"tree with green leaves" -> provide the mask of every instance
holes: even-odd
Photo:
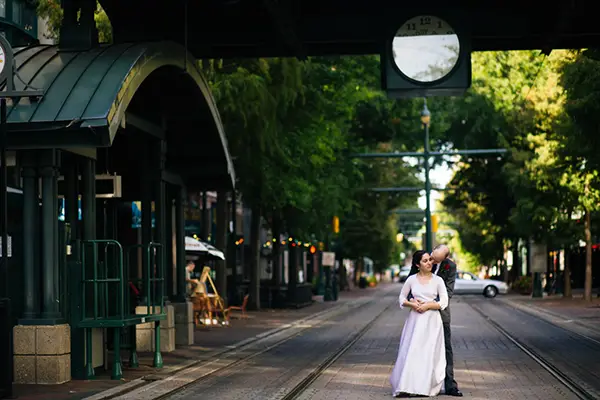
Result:
[[[565,172],[561,184],[572,193],[580,212],[584,214],[584,233],[586,248],[584,299],[590,301],[592,297],[592,218],[591,214],[600,208],[600,180],[598,174],[600,167],[600,142],[597,136],[597,132],[600,121],[598,100],[600,99],[598,92],[600,85],[596,80],[600,73],[600,52],[594,49],[572,53],[572,58],[562,64],[560,84],[565,88],[566,99],[565,110],[569,120],[563,127],[567,133],[562,136],[564,144],[560,150],[560,155],[565,163]]]
[[[48,38],[58,41],[60,34],[60,28],[63,17],[63,11],[60,0],[37,0],[37,12],[38,16],[48,21],[48,26],[49,30],[46,34]],[[101,6],[99,2],[97,2],[97,8],[94,14],[98,36],[99,43],[112,43],[112,27],[109,19],[106,13]]]

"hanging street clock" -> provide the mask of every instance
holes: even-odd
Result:
[[[388,93],[389,97],[396,98],[462,94],[471,84],[471,65],[469,36],[454,28],[453,24],[448,23],[446,19],[433,15],[419,15],[410,18],[403,22],[392,37],[386,44],[382,57],[383,86]]]

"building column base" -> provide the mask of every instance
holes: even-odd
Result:
[[[166,311],[166,319],[161,321],[160,322],[160,352],[171,352],[175,350],[175,311],[174,306],[169,304],[164,306]],[[137,352],[153,352],[155,349],[154,321],[136,326]],[[149,309],[145,306],[138,306],[136,309],[136,314],[146,314]]]
[[[18,384],[61,384],[71,380],[71,339],[70,335],[71,329],[67,323],[59,325],[18,325],[13,328],[14,374],[14,381]]]
[[[180,303],[173,303],[175,310],[175,343],[179,346],[188,346],[194,344],[194,325],[193,304],[188,301]]]

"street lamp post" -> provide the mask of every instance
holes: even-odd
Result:
[[[482,155],[503,154],[507,153],[507,149],[477,149],[446,151],[431,151],[429,139],[429,129],[431,114],[427,107],[426,99],[424,99],[424,105],[421,114],[421,120],[425,132],[423,152],[401,152],[379,153],[371,153],[353,154],[352,158],[393,158],[416,157],[423,157],[424,162],[426,202],[425,213],[426,223],[425,246],[423,246],[426,251],[431,252],[433,245],[433,234],[431,212],[431,193],[432,189],[430,179],[430,157],[458,156],[465,155]],[[422,191],[424,187],[381,187],[370,189],[375,192],[392,193]],[[460,188],[434,188],[433,190],[439,191],[454,190],[465,190]],[[419,212],[416,210],[400,210],[399,213],[414,213]]]
[[[429,133],[429,129],[431,114],[427,107],[427,102],[425,97],[423,109],[421,113],[421,121],[423,125],[425,134],[424,143],[424,151],[423,155],[424,163],[425,183],[426,201],[425,212],[426,224],[425,245],[425,249],[428,253],[432,251],[432,232],[431,209],[430,201],[431,194],[430,171],[429,159],[430,153]]]

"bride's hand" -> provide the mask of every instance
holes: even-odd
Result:
[[[420,302],[415,310],[420,313],[424,313],[424,312],[429,310],[430,306],[428,303]]]

